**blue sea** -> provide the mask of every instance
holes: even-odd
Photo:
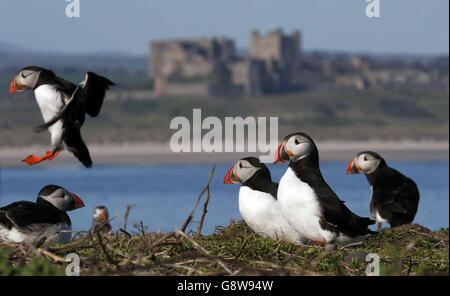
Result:
[[[121,221],[126,210],[126,206],[136,204],[129,214],[127,230],[139,232],[132,224],[141,222],[147,226],[148,231],[171,231],[174,226],[180,227],[193,208],[199,194],[205,186],[211,169],[211,165],[201,164],[197,165],[131,166],[96,166],[90,169],[77,166],[6,168],[0,169],[0,207],[16,201],[23,200],[35,201],[37,194],[42,187],[48,184],[54,184],[62,186],[81,197],[87,207],[69,212],[75,230],[88,230],[91,225],[91,217],[94,207],[101,205],[108,206],[110,217],[118,213],[120,216],[111,222],[115,229]],[[434,230],[449,226],[449,160],[440,161],[392,161],[388,164],[411,178],[417,183],[421,196],[419,207],[415,222]],[[327,182],[352,211],[362,216],[370,217],[369,210],[370,188],[364,175],[345,175],[346,162],[321,162],[321,170]],[[216,225],[228,226],[230,219],[241,219],[238,208],[238,197],[239,185],[227,185],[222,183],[227,170],[234,164],[221,164],[217,166],[210,187],[211,197],[202,234],[209,234],[213,232]],[[269,165],[274,181],[279,181],[288,165]],[[196,230],[203,205],[202,198],[190,229]]]

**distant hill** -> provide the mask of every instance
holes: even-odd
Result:
[[[308,91],[259,97],[245,97],[213,98],[183,95],[176,97],[134,100],[132,92],[124,98],[113,100],[110,95],[117,89],[113,88],[108,94],[99,116],[94,119],[89,117],[83,130],[83,138],[89,143],[109,143],[157,141],[166,142],[175,131],[169,128],[171,119],[177,116],[184,116],[192,121],[192,109],[202,107],[202,118],[209,116],[216,116],[222,119],[228,116],[279,117],[279,137],[301,129],[319,140],[332,139],[344,140],[349,139],[359,140],[372,139],[423,139],[448,140],[449,130],[449,107],[448,92],[427,92],[408,90],[392,90],[373,88],[360,90],[352,89],[345,89],[325,91]],[[8,95],[9,100],[0,103],[0,146],[28,145],[34,143],[45,144],[49,141],[48,134],[33,133],[32,127],[42,123],[42,117],[30,91],[13,97]],[[30,97],[29,102],[19,99],[26,95]]]
[[[135,72],[146,72],[148,67],[148,56],[136,56],[119,53],[103,53],[81,54],[69,54],[45,52],[36,51],[24,48],[0,41],[0,73],[13,73],[25,66],[30,65],[37,65],[50,68],[57,70],[69,70],[78,69],[82,70],[87,69],[91,70]]]

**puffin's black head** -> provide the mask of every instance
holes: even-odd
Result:
[[[42,204],[50,203],[57,208],[63,211],[69,211],[83,207],[84,207],[84,203],[76,194],[72,193],[61,187],[56,185],[47,185],[41,189],[38,195],[37,203]]]
[[[271,177],[270,172],[263,162],[262,164],[259,159],[254,157],[247,157],[239,160],[227,173],[224,179],[224,184],[241,184],[245,185],[247,183],[257,179],[266,181],[271,182]]]
[[[285,137],[283,141],[279,146],[276,153],[274,162],[275,164],[287,162],[289,161],[294,162],[304,159],[308,157],[314,162],[318,162],[318,151],[316,146],[314,142],[310,136],[306,134],[301,132],[293,133]]]
[[[98,206],[94,209],[93,214],[93,218],[95,221],[99,221],[104,222],[108,221],[108,211],[106,207],[104,206]]]
[[[364,151],[358,153],[355,157],[348,165],[346,169],[346,174],[354,174],[363,173],[367,175],[373,173],[379,168],[386,166],[386,162],[378,153],[371,151]]]
[[[34,89],[41,84],[40,81],[46,81],[54,79],[55,75],[52,71],[36,66],[29,66],[22,69],[17,76],[15,76],[11,82],[9,89],[9,94],[14,94],[18,92],[21,92],[27,89]]]
[[[40,74],[44,69],[40,67],[34,66],[29,66],[22,69],[17,76],[15,76],[11,82],[9,89],[9,94],[13,94],[17,92],[21,92],[27,89],[32,89],[34,88],[36,83],[39,78]]]

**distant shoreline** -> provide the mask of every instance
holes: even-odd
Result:
[[[255,153],[208,153],[204,152],[196,153],[171,153],[168,143],[160,143],[146,142],[144,143],[132,143],[88,144],[94,164],[99,165],[156,165],[218,163],[232,163],[241,157],[255,155]],[[319,149],[321,161],[336,161],[351,160],[357,152],[368,150],[376,151],[388,160],[449,160],[449,141],[424,140],[418,141],[407,140],[395,141],[368,140],[364,141],[348,141],[326,140],[316,142]],[[50,148],[45,146],[31,145],[28,146],[0,147],[0,166],[7,167],[23,167],[28,166],[20,160],[31,154],[42,155]],[[63,151],[59,156],[50,162],[43,163],[44,166],[77,163],[69,152]]]

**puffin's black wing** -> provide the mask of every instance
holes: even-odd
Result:
[[[57,211],[50,208],[45,207],[38,204],[26,201],[18,201],[0,209],[0,223],[6,226],[10,229],[14,226],[23,227],[33,224],[38,224],[47,223],[56,224],[68,221],[62,221],[61,216]]]
[[[73,153],[76,158],[85,166],[89,168],[92,166],[92,160],[88,149],[82,138],[79,127],[77,125],[73,125],[64,123],[63,130],[63,140],[66,145],[68,150]]]
[[[382,217],[388,220],[391,225],[395,226],[412,222],[417,211],[420,195],[416,183],[396,170],[388,167],[385,167],[382,172],[383,176],[382,180],[378,183],[373,184],[373,191],[372,198],[374,205]]]
[[[368,227],[376,222],[369,218],[361,217],[350,211],[331,189],[327,184],[328,190],[323,190],[321,194],[318,195],[322,208],[323,219],[321,221],[322,227],[326,229],[327,225],[331,231],[333,229],[353,237],[355,236],[373,233]]]
[[[116,84],[105,77],[96,74],[92,72],[88,72],[85,79],[84,84],[80,93],[78,97],[79,102],[84,105],[85,112],[92,117],[96,117],[99,113],[104,100],[106,90],[111,86]]]
[[[322,219],[320,221],[322,228],[334,231],[338,231],[343,233],[352,237],[373,233],[367,226],[375,223],[375,221],[368,218],[360,217],[349,210],[325,181],[322,176],[319,169],[315,169],[315,171],[308,174],[303,175],[302,179],[306,179],[307,183],[313,188],[319,200],[322,211]]]
[[[55,82],[57,85],[57,90],[65,94],[70,99],[57,115],[49,121],[33,129],[37,132],[42,132],[62,118],[66,121],[75,122],[75,120],[80,127],[84,122],[86,113],[93,117],[97,116],[99,113],[104,100],[105,93],[108,88],[116,84],[104,77],[91,72],[87,72],[85,79],[79,87],[70,82],[58,77],[55,77]]]

